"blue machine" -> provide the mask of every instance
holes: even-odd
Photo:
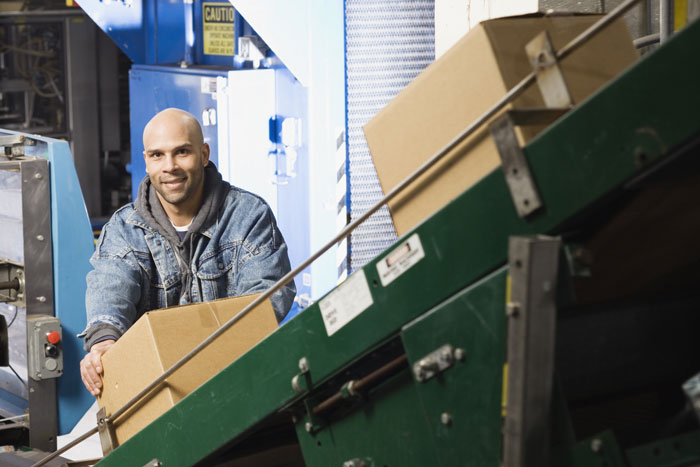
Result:
[[[82,341],[77,336],[85,327],[85,277],[90,268],[89,259],[94,250],[94,239],[69,147],[66,141],[0,130],[0,141],[9,157],[0,156],[0,246],[0,281],[18,279],[17,289],[0,290],[0,313],[8,323],[9,365],[0,370],[0,412],[4,417],[21,416],[28,410],[29,443],[33,447],[46,450],[56,449],[56,435],[69,432],[95,399],[82,386],[78,363],[83,356]]]
[[[332,237],[346,222],[344,60],[343,3],[318,0],[291,2],[284,0],[170,2],[166,0],[133,0],[113,1],[85,0],[79,4],[134,62],[130,75],[132,197],[145,173],[141,135],[145,125],[155,113],[169,107],[177,107],[192,113],[201,121],[206,142],[212,147],[212,158],[228,182],[261,195],[272,208],[287,242],[293,268]],[[303,307],[322,295],[345,277],[347,266],[347,244],[341,243],[296,278],[298,304]]]

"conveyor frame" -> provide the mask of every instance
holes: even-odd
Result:
[[[696,91],[700,76],[700,61],[687,59],[696,53],[696,44],[700,42],[700,23],[696,21],[552,126],[523,149],[545,207],[526,221],[518,216],[500,170],[491,173],[398,242],[397,246],[417,232],[426,256],[389,286],[381,287],[376,267],[386,256],[382,255],[362,269],[374,303],[331,337],[327,335],[317,303],[289,322],[100,462],[101,466],[144,465],[156,458],[162,465],[193,465],[250,434],[262,421],[288,411],[295,413],[297,433],[308,464],[328,465],[329,457],[316,457],[312,446],[335,434],[329,427],[314,428],[313,421],[296,413],[304,401],[318,398],[317,390],[382,345],[402,335],[403,327],[467,287],[475,293],[482,290],[480,281],[503,280],[509,237],[515,235],[560,234],[603,203],[674,158],[675,151],[698,136],[697,110],[700,106],[700,95]],[[307,358],[309,370],[304,379],[308,392],[298,396],[290,383],[302,358]],[[469,466],[495,462],[492,454],[470,457]],[[451,446],[456,452],[469,447],[475,433]],[[410,365],[416,363],[407,348]],[[334,457],[333,462],[353,460]],[[307,432],[307,422],[312,422],[311,433]],[[500,422],[499,412],[491,415]],[[448,458],[442,465],[451,465]]]

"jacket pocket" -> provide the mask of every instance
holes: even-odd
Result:
[[[230,296],[233,286],[232,282],[235,270],[234,266],[237,254],[237,249],[235,245],[228,245],[200,260],[200,264],[196,273],[197,278],[200,280],[202,289],[202,300],[207,301]]]

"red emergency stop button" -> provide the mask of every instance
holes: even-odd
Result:
[[[59,343],[61,339],[60,335],[57,331],[53,331],[47,334],[47,339],[49,343],[55,345]]]

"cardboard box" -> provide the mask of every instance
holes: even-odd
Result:
[[[260,295],[249,295],[152,311],[145,314],[103,355],[102,362],[104,370],[102,394],[98,398],[98,405],[105,408],[108,415],[112,414],[232,317]],[[123,415],[115,425],[116,438],[120,445],[173,406],[184,397],[227,366],[277,328],[278,324],[270,301],[266,300],[247,314],[217,339],[176,372],[152,395]]]
[[[445,146],[532,71],[524,46],[544,29],[548,31],[555,50],[559,50],[598,19],[600,15],[542,17],[542,15],[494,19],[483,22],[469,32],[441,57],[428,67],[363,128],[383,191],[387,193],[423,163]],[[452,200],[500,164],[498,153],[485,124],[481,129],[461,143],[430,170],[388,204],[399,236],[406,233],[427,217]],[[624,20],[619,19],[561,62],[561,67],[574,102],[579,103],[637,60],[638,55]],[[544,107],[544,102],[535,83],[508,108]],[[523,144],[533,138],[543,128],[520,128],[519,135]]]

